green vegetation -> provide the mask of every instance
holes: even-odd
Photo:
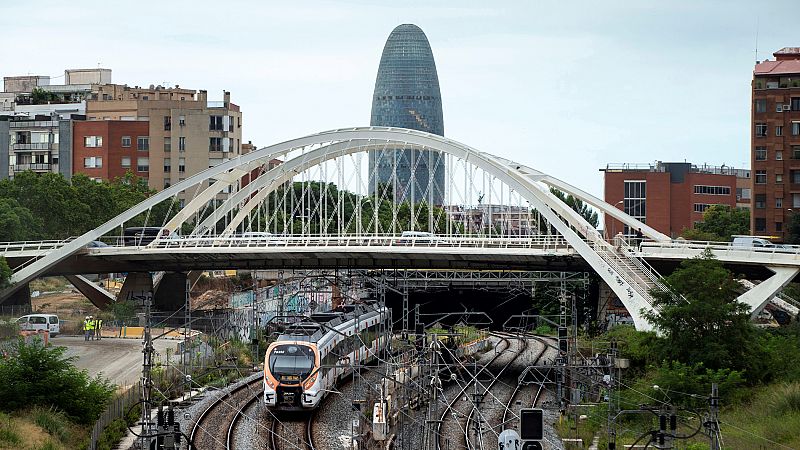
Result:
[[[750,231],[750,212],[746,209],[733,208],[727,205],[713,205],[707,209],[703,214],[703,220],[697,224],[691,229],[684,229],[682,233],[682,237],[691,240],[724,241],[731,241],[731,235],[747,235]]]
[[[129,174],[112,182],[96,182],[82,174],[76,174],[71,181],[56,173],[38,174],[31,172],[23,172],[10,179],[0,180],[0,241],[44,239],[61,239],[79,235],[98,226],[142,201],[154,193],[147,185],[147,181]],[[153,208],[148,219],[148,224],[161,224],[167,216],[174,213],[176,208],[168,200]],[[143,225],[146,219],[144,214],[128,222],[130,226]]]
[[[587,205],[581,200],[572,196],[571,194],[568,195],[558,189],[551,187],[550,189],[551,193],[557,197],[582,216],[591,225],[596,228],[598,227],[599,223],[598,213]]]
[[[103,431],[100,435],[97,442],[97,450],[112,450],[128,432],[128,428],[138,422],[141,414],[141,407],[137,405],[126,412],[125,417],[113,420]]]
[[[0,289],[7,287],[10,283],[11,278],[13,273],[7,262],[7,261],[4,257],[0,256]]]
[[[41,406],[63,412],[69,419],[81,424],[92,424],[105,408],[114,391],[114,386],[106,380],[99,377],[91,378],[86,371],[77,369],[72,363],[74,358],[64,356],[65,347],[46,347],[37,342],[27,344],[19,340],[8,350],[8,354],[0,359],[0,380],[4,380],[0,385],[0,410],[7,412],[19,411],[34,406]]]
[[[792,212],[789,219],[786,227],[787,231],[786,239],[785,241],[786,243],[795,245],[800,244],[800,215],[795,212]]]
[[[712,383],[718,383],[723,408],[721,414],[723,436],[727,448],[777,448],[770,440],[792,448],[800,445],[800,382],[800,324],[774,329],[755,327],[750,321],[746,306],[736,301],[738,285],[733,277],[709,252],[700,257],[682,262],[679,268],[664,280],[679,296],[653,292],[661,314],[647,316],[657,332],[640,332],[629,326],[616,327],[598,338],[581,342],[586,349],[602,350],[611,341],[617,342],[620,356],[630,360],[631,366],[625,371],[615,398],[621,407],[637,409],[639,405],[666,402],[687,411],[706,411]],[[567,420],[558,426],[563,437],[601,435],[600,449],[606,448],[605,428],[607,411],[605,402],[585,413],[589,417],[577,425]],[[623,444],[630,444],[640,435],[656,426],[651,415],[621,417],[618,423],[618,449]],[[695,413],[685,413],[679,433],[690,434],[699,423]],[[708,439],[701,434],[689,441],[679,441],[679,448],[707,448]]]

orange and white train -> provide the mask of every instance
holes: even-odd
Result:
[[[347,305],[328,312],[313,314],[292,326],[268,347],[265,358],[263,403],[273,410],[310,410],[316,408],[327,394],[334,392],[337,383],[358,366],[369,363],[383,354],[389,342],[391,327],[390,311],[384,306],[373,303]]]

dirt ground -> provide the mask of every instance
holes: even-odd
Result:
[[[71,292],[46,293],[31,299],[33,312],[48,313],[52,313],[58,315],[60,320],[64,321],[61,330],[62,334],[81,334],[80,330],[80,326],[86,315],[97,315],[102,311],[96,307],[85,297],[77,291],[72,291],[71,287],[67,287]]]

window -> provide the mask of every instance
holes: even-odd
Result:
[[[137,171],[142,172],[148,172],[149,170],[149,158],[147,157],[138,157],[137,160]]]
[[[782,208],[782,198],[776,198],[775,201],[775,207],[778,208]]]
[[[751,189],[747,188],[737,188],[737,201],[742,200],[747,200],[751,199]]]
[[[237,118],[237,128],[241,128],[241,116],[240,116],[238,117]]]
[[[794,111],[800,111],[800,97],[792,97],[791,100],[791,110]]]
[[[170,178],[164,178],[164,183],[163,185],[164,189],[165,189],[171,186],[171,183]]]
[[[776,152],[775,150],[775,160],[779,160],[777,161],[783,160],[782,153],[782,151],[781,150],[777,150]]]
[[[762,209],[766,208],[766,194],[756,194],[755,197],[755,208],[758,209]]]
[[[782,131],[783,127],[782,125],[777,125],[775,128],[775,135],[777,136],[781,136],[783,135]]]
[[[171,171],[171,158],[165,158],[164,161],[163,168],[165,173],[170,173]]]
[[[755,218],[755,231],[758,232],[765,232],[766,230],[766,218]]]
[[[763,161],[767,160],[767,150],[765,146],[759,146],[755,147],[755,160],[758,161]]]
[[[775,226],[776,232],[782,232],[782,222],[775,222]]]
[[[179,115],[179,126],[185,126],[186,121],[185,116],[181,115],[180,117]]]
[[[693,205],[693,209],[695,213],[702,213],[707,209],[714,205],[708,204],[700,203],[696,203]]]
[[[800,194],[792,194],[792,207],[795,208],[800,208]]]
[[[124,168],[130,168],[131,166],[131,158],[129,157],[122,157],[121,160],[121,167]]]
[[[641,221],[644,221],[646,217],[646,181],[634,180],[636,181],[624,181],[624,191],[623,208],[625,213]]]
[[[209,116],[209,131],[224,131],[223,124],[223,116],[215,116],[211,115],[213,116]]]
[[[776,174],[776,184],[781,184],[782,182],[782,174]]]
[[[794,184],[800,184],[800,170],[792,170],[790,171],[791,183]]]
[[[149,150],[149,137],[146,137],[141,136],[137,137],[137,149],[141,151],[145,151]]]
[[[213,151],[220,152],[223,150],[222,138],[218,137],[211,137],[210,140],[209,147],[209,151]]]
[[[129,136],[124,136],[122,137],[122,141],[121,143],[122,147],[131,147],[131,137]]]
[[[179,173],[185,173],[185,158],[179,158],[179,164],[178,169]]]
[[[228,126],[228,130],[229,132],[233,132],[234,130],[234,122],[233,117],[227,116]]]
[[[164,152],[171,152],[171,138],[169,137],[165,137],[164,140]]]
[[[800,122],[793,122],[791,126],[791,132],[793,136],[795,136],[800,135]]]
[[[755,184],[766,184],[767,180],[767,177],[766,170],[757,170],[755,174]]]
[[[171,130],[171,116],[164,116],[164,130],[167,131]]]
[[[767,105],[766,99],[756,99],[755,102],[755,112],[758,113],[762,113],[766,112],[766,103]]]
[[[87,168],[102,168],[102,157],[97,156],[99,157],[88,157],[84,158],[84,167]]]
[[[715,195],[730,195],[731,191],[731,188],[727,186],[713,186],[695,185],[694,188],[694,194]]]
[[[756,137],[766,137],[767,135],[767,124],[765,123],[757,123],[755,127]]]
[[[102,137],[100,136],[87,136],[85,137],[84,138],[84,146],[88,148],[102,147]]]
[[[186,150],[186,146],[185,137],[179,137],[179,152],[183,152]]]

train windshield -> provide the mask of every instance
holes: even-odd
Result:
[[[271,351],[268,362],[270,371],[274,376],[279,378],[285,376],[291,377],[295,376],[303,378],[311,374],[315,364],[315,357],[314,350],[308,346],[288,344],[290,345],[278,345]]]

